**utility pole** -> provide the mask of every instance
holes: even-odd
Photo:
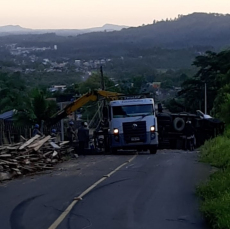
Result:
[[[102,90],[105,90],[105,84],[104,79],[103,70],[102,66],[100,66],[101,78],[101,84]],[[106,103],[105,99],[103,99],[102,104],[102,119],[105,119],[104,112],[104,107],[106,107]]]
[[[205,82],[205,114],[207,114],[207,86]]]
[[[64,140],[64,122],[62,118],[61,120],[61,138],[63,142]],[[61,111],[63,108],[63,102],[61,102]]]
[[[102,90],[105,90],[105,86],[104,79],[103,70],[102,66],[100,66],[101,80],[101,86]]]

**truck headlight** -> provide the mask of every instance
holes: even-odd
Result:
[[[155,126],[151,126],[150,129],[151,132],[154,132],[155,130]]]
[[[113,131],[113,132],[115,135],[120,133],[119,132],[119,131],[116,127]]]

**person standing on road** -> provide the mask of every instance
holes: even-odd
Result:
[[[75,138],[76,134],[74,128],[74,122],[72,121],[69,122],[69,128],[68,126],[67,131],[68,139],[71,145],[73,144],[74,136]]]
[[[85,136],[85,140],[86,138],[85,143],[85,148],[88,148],[89,144],[89,130],[87,122],[84,122]]]
[[[192,126],[191,121],[187,121],[185,125],[184,134],[185,132],[186,140],[185,149],[186,151],[189,147],[190,150],[192,150],[194,149],[191,149],[191,145],[192,147],[193,148],[195,144],[195,128]]]
[[[82,122],[81,125],[81,126],[78,130],[78,135],[79,145],[79,149],[80,153],[84,153],[85,148],[88,148],[89,136],[89,129],[87,128],[87,124],[86,122]]]
[[[39,124],[35,124],[32,134],[32,137],[36,136],[37,135],[43,136],[41,135],[44,135],[40,132],[39,128]]]

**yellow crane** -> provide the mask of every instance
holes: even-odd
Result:
[[[94,90],[92,91],[87,93],[82,96],[74,101],[58,112],[52,116],[48,122],[49,125],[53,125],[60,121],[62,119],[66,117],[80,108],[86,104],[91,101],[99,101],[97,100],[104,99],[113,100],[117,99],[119,95],[123,95],[122,94],[115,92],[106,91],[102,90]]]

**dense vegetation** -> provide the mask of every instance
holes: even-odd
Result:
[[[181,105],[182,109],[185,109],[186,111],[195,112],[196,109],[204,110],[205,82],[207,86],[207,103],[208,113],[210,113],[216,117],[220,118],[226,122],[229,122],[229,118],[228,114],[230,110],[229,98],[230,94],[229,87],[230,89],[230,50],[226,50],[218,53],[208,51],[205,55],[197,56],[193,64],[198,68],[198,72],[192,77],[186,80],[182,84],[182,90],[178,93],[178,97],[171,102],[171,105],[175,101]],[[170,108],[173,109],[173,107]]]
[[[201,149],[202,154],[201,158],[203,162],[209,163],[213,166],[218,168],[217,171],[212,174],[207,182],[203,184],[198,187],[197,192],[202,199],[201,210],[212,228],[221,229],[230,229],[230,139],[229,141],[230,134],[229,129],[225,132],[224,136],[220,136],[216,138],[206,142],[204,146]]]
[[[57,104],[53,101],[46,100],[49,95],[46,90],[35,88],[28,87],[25,81],[21,77],[19,73],[10,74],[0,73],[0,93],[1,97],[0,104],[0,113],[2,113],[11,110],[16,110],[15,121],[20,125],[30,125],[36,123],[41,123],[41,120],[47,120],[53,114],[58,110]]]
[[[198,187],[197,192],[202,198],[201,210],[204,214],[208,222],[212,228],[221,229],[226,229],[230,228],[230,190],[229,186],[230,176],[230,120],[229,116],[230,110],[230,50],[226,50],[218,53],[208,52],[204,55],[198,56],[194,62],[194,64],[199,68],[197,74],[185,81],[182,85],[182,90],[179,94],[181,99],[173,100],[174,102],[181,103],[180,105],[188,110],[193,111],[199,107],[202,109],[204,106],[204,83],[207,83],[208,87],[208,111],[215,117],[222,119],[226,124],[226,130],[224,135],[208,141],[201,148],[201,160],[204,162],[209,163],[213,166],[218,168],[217,172],[213,173],[208,181]],[[173,104],[174,108],[179,104]]]
[[[65,101],[71,100],[71,98],[76,98],[92,90],[101,88],[101,76],[95,73],[84,82],[75,83],[69,86],[66,91],[53,93],[49,92],[46,87],[36,87],[36,85],[27,84],[23,77],[18,73],[9,74],[5,73],[0,73],[0,93],[1,97],[0,106],[0,113],[12,110],[17,110],[14,118],[17,124],[22,125],[30,125],[36,123],[41,123],[42,120],[47,121],[51,116],[57,112],[59,108],[56,101],[48,98],[53,98],[58,100],[60,97],[69,98],[64,100]],[[107,89],[110,91],[120,91],[121,89],[119,85],[117,85],[106,76],[104,76],[105,89]],[[91,103],[83,107],[83,113],[84,117],[92,118],[95,113],[95,109],[98,108],[94,102],[92,110]],[[89,105],[90,105],[90,109],[87,109]],[[72,81],[77,82],[77,80]]]

